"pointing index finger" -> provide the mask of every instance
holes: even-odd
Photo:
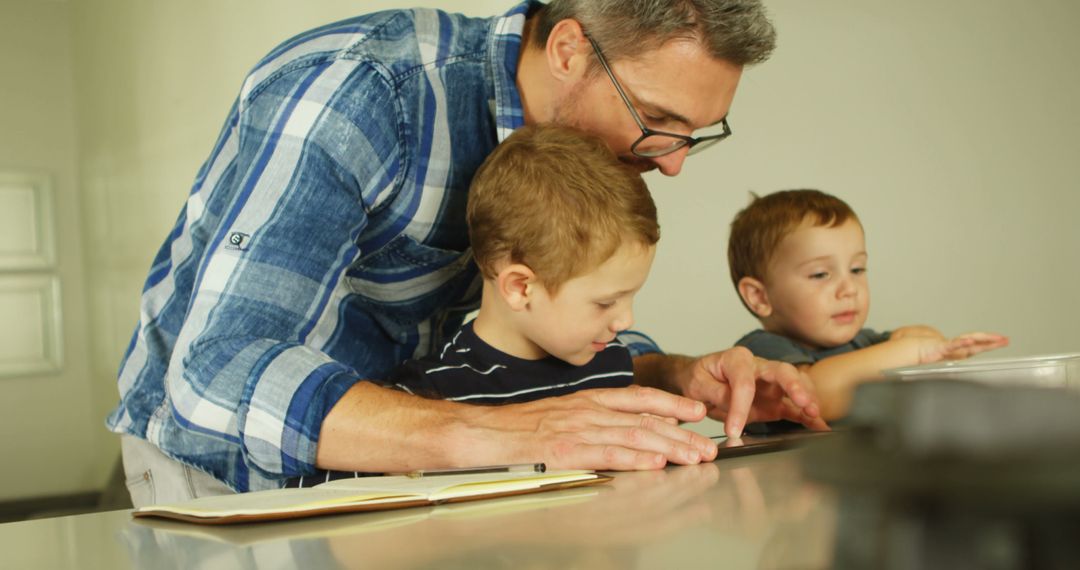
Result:
[[[715,362],[715,369],[709,371],[719,381],[726,381],[730,390],[730,403],[727,416],[724,422],[725,434],[731,437],[739,437],[742,433],[754,401],[757,370],[755,364],[756,359],[746,350],[731,349],[723,353]]]

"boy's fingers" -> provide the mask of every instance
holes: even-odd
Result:
[[[1009,340],[1007,336],[996,333],[977,332],[973,332],[962,335],[957,338],[969,338],[974,339],[977,343],[998,346],[1004,346],[1008,344]]]

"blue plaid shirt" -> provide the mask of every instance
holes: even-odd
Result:
[[[211,155],[201,169],[176,224],[154,260],[142,294],[140,320],[119,371],[120,404],[106,421],[111,431],[143,437],[172,458],[209,473],[239,491],[279,487],[284,479],[313,473],[321,421],[343,394],[361,379],[383,379],[404,360],[428,354],[450,337],[479,303],[481,281],[471,258],[464,214],[472,174],[499,141],[524,122],[515,79],[525,15],[536,3],[524,2],[500,17],[480,19],[422,9],[380,12],[328,25],[295,37],[275,49],[250,72]],[[637,353],[657,350],[646,337],[630,333],[621,338]]]

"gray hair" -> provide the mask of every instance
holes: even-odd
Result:
[[[543,48],[555,24],[566,19],[575,19],[602,48],[610,60],[632,57],[656,48],[671,40],[690,40],[700,42],[712,56],[740,66],[766,61],[775,47],[776,33],[760,0],[553,0],[540,11],[534,39]]]

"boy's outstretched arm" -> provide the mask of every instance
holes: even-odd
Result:
[[[946,338],[938,329],[927,325],[910,325],[897,328],[891,331],[889,339],[899,339],[908,336],[933,337],[942,340]]]
[[[966,358],[985,351],[1003,347],[1008,344],[1008,338],[1000,334],[979,332],[969,333],[951,339],[912,331],[916,334],[892,335],[889,340],[869,347],[825,358],[813,364],[804,364],[799,366],[812,380],[819,395],[822,415],[827,421],[842,417],[847,411],[854,388],[861,382],[881,379],[883,370],[900,367]]]

